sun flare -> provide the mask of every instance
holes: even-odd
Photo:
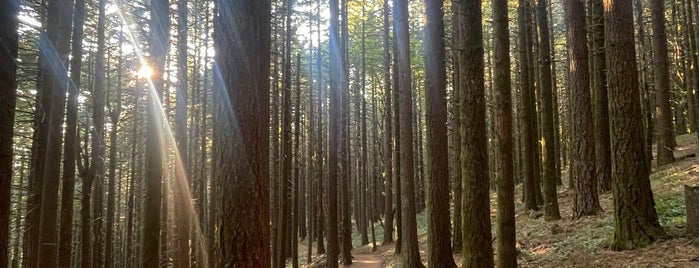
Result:
[[[153,69],[148,65],[145,64],[141,66],[141,67],[138,71],[137,76],[138,74],[138,78],[150,78],[153,74]]]

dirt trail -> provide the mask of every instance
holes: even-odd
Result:
[[[354,257],[352,265],[347,267],[358,268],[379,268],[383,267],[384,263],[382,259],[379,257],[373,254],[356,254],[352,256]]]

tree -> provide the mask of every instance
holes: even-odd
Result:
[[[112,126],[110,136],[109,159],[108,192],[106,223],[105,253],[104,266],[110,268],[114,266],[114,258],[116,245],[114,233],[115,212],[116,206],[118,192],[116,188],[118,154],[118,135],[120,119],[122,108],[122,77],[121,77],[123,57],[123,51],[120,42],[119,53],[119,64],[117,68],[117,79],[118,83],[113,95],[109,95],[107,104],[109,112],[110,121]]]
[[[462,206],[462,180],[461,157],[461,138],[460,127],[461,123],[459,102],[462,82],[458,81],[461,79],[461,73],[458,61],[459,54],[456,49],[461,41],[458,37],[462,36],[460,32],[460,13],[462,9],[463,0],[452,1],[451,13],[452,12],[452,49],[451,53],[452,67],[452,95],[450,111],[452,118],[452,125],[450,146],[452,159],[449,169],[453,173],[452,184],[454,213],[453,218],[452,251],[456,253],[461,251],[463,247],[462,238]]]
[[[64,156],[63,179],[61,198],[61,210],[58,265],[62,267],[69,267],[71,264],[72,253],[73,217],[73,206],[75,191],[75,181],[77,145],[77,128],[78,106],[78,98],[80,91],[80,83],[82,60],[82,46],[85,6],[84,0],[76,0],[74,9],[72,43],[74,44],[71,48],[72,57],[70,66],[71,70],[71,79],[68,89],[68,98],[66,116],[66,134],[64,142]]]
[[[87,175],[92,182],[93,192],[93,222],[91,222],[93,234],[93,266],[98,267],[103,267],[103,253],[103,207],[105,164],[104,156],[105,152],[105,110],[106,92],[107,88],[106,84],[105,45],[105,16],[106,0],[100,0],[98,4],[97,45],[97,49],[95,63],[95,84],[93,90],[93,125],[94,129],[91,133],[92,141],[92,149],[91,154],[92,164]]]
[[[269,115],[269,105],[270,95],[269,88],[270,62],[271,4],[269,0],[238,0],[236,1],[216,1],[217,14],[214,31],[215,33],[216,61],[220,71],[220,83],[215,91],[214,102],[214,136],[213,145],[215,149],[214,176],[217,187],[217,225],[220,229],[217,244],[218,265],[234,267],[270,267],[269,231],[267,227],[270,219],[268,213],[259,213],[269,210]],[[240,37],[247,42],[239,42]]]
[[[428,216],[428,262],[431,267],[456,267],[451,252],[451,242],[449,200],[449,183],[447,122],[445,47],[444,37],[443,6],[443,0],[428,0],[425,4],[426,8],[425,43],[424,51],[425,69],[431,71],[425,72],[426,78],[425,92],[426,100],[426,113],[430,115],[426,120],[428,156],[428,177],[431,181],[427,184],[429,197],[427,202]]]
[[[190,222],[188,218],[189,196],[189,178],[188,174],[191,174],[188,161],[187,122],[188,112],[187,108],[188,96],[188,88],[187,39],[188,27],[187,23],[188,13],[187,0],[177,0],[177,31],[178,35],[177,40],[177,87],[175,107],[175,126],[177,151],[180,159],[176,164],[175,181],[175,208],[176,229],[175,240],[177,252],[173,253],[174,259],[174,267],[187,267],[189,264],[189,248]]]
[[[496,0],[492,2],[494,30],[494,79],[495,121],[495,127],[497,147],[496,166],[498,172],[497,185],[497,268],[517,267],[516,233],[515,235],[514,164],[512,100],[510,69],[510,49],[508,13],[507,0]]]
[[[631,249],[646,246],[659,238],[664,232],[659,224],[649,180],[649,164],[644,152],[644,135],[640,101],[640,96],[634,44],[632,4],[632,0],[612,0],[605,4],[605,14],[607,21],[605,35],[610,96],[610,121],[612,126],[611,137],[613,151],[612,160],[612,173],[615,227],[613,248],[617,250]]]
[[[292,197],[292,153],[292,144],[291,91],[292,76],[291,71],[291,57],[292,52],[291,43],[292,32],[291,25],[291,16],[293,8],[294,0],[284,0],[284,20],[285,34],[283,51],[282,69],[283,75],[282,79],[281,128],[281,150],[280,161],[281,173],[279,189],[280,208],[279,223],[277,233],[279,239],[278,244],[279,255],[277,260],[280,267],[285,265],[285,261],[291,254],[290,249],[291,231]]]
[[[673,149],[674,147],[674,129],[672,120],[672,112],[670,102],[670,79],[668,58],[667,37],[665,26],[664,8],[664,4],[662,0],[652,0],[650,4],[651,10],[653,33],[653,53],[655,56],[654,69],[655,67],[656,104],[656,110],[658,121],[657,163],[659,167],[674,161]]]
[[[548,17],[546,0],[536,0],[536,10],[539,52],[539,74],[541,111],[542,153],[543,182],[544,208],[544,216],[547,221],[560,219],[560,214],[558,206],[556,183],[557,184],[555,161],[556,155],[554,145],[553,106],[551,76],[551,62],[550,33],[548,25]]]
[[[61,154],[63,123],[65,112],[67,76],[67,66],[70,47],[70,37],[73,5],[73,1],[63,0],[48,2],[47,28],[46,35],[41,35],[40,43],[41,71],[45,92],[50,95],[50,106],[54,108],[49,112],[46,148],[46,160],[43,172],[43,183],[41,193],[39,237],[37,259],[37,267],[52,267],[57,265],[58,242],[57,231],[59,177],[61,165]]]
[[[17,89],[17,79],[16,75],[17,71],[18,41],[18,19],[19,3],[12,1],[0,1],[0,36],[0,57],[0,61],[5,62],[5,66],[0,73],[0,119],[4,122],[0,127],[0,265],[4,266],[9,264],[9,251],[10,213],[12,173],[13,165],[13,141],[14,123]]]
[[[389,12],[388,0],[383,0],[383,56],[384,102],[384,161],[385,191],[384,189],[385,199],[384,213],[385,219],[383,244],[387,244],[393,242],[393,184],[393,162],[392,153],[393,145],[392,112],[391,74],[391,58],[389,46],[389,33],[390,29],[389,24]]]
[[[486,135],[486,116],[484,70],[484,54],[482,24],[481,1],[471,0],[465,0],[460,11],[459,29],[458,60],[459,69],[461,73],[459,90],[461,90],[459,103],[461,119],[461,165],[463,177],[462,220],[463,253],[462,267],[494,267],[490,216],[489,189],[490,182],[488,170],[488,153]]]
[[[340,45],[339,26],[339,5],[338,0],[329,0],[330,11],[329,40],[330,57],[329,62],[330,69],[329,110],[328,162],[327,199],[327,222],[325,223],[327,227],[327,263],[330,268],[337,267],[338,263],[339,246],[338,239],[338,227],[337,188],[338,184],[339,158],[338,152],[339,142],[339,131],[340,101],[341,79],[336,76],[344,74]]]
[[[523,188],[524,208],[528,210],[538,210],[537,195],[540,191],[536,170],[537,160],[537,145],[535,142],[537,134],[537,130],[534,118],[536,117],[535,106],[535,100],[532,99],[534,88],[530,82],[529,71],[532,66],[529,65],[531,55],[531,51],[529,17],[530,1],[526,0],[519,0],[518,11],[519,40],[519,64],[520,74],[522,111],[520,115],[523,126],[522,131],[523,147],[522,145],[523,164]]]
[[[399,114],[400,122],[403,127],[400,130],[400,142],[402,150],[400,156],[401,167],[400,171],[400,175],[402,179],[400,185],[401,189],[402,217],[401,257],[403,265],[407,267],[425,267],[421,262],[418,246],[417,233],[415,191],[413,147],[413,131],[412,124],[413,114],[412,107],[413,101],[412,96],[410,56],[410,48],[408,26],[408,0],[399,0],[393,3],[393,17],[394,34],[396,41],[396,55],[398,70],[398,81],[396,89],[399,93],[400,110]]]
[[[572,106],[572,140],[571,179],[575,187],[574,195],[573,218],[578,220],[581,216],[597,214],[600,208],[597,190],[598,185],[595,171],[595,153],[593,116],[591,108],[589,64],[588,60],[587,37],[584,2],[575,0],[565,0],[567,28],[568,55],[570,63],[569,79],[570,93],[569,102]]]
[[[168,4],[168,0],[152,0],[150,8],[150,33],[149,44],[151,52],[151,58],[150,63],[153,70],[152,85],[148,92],[147,111],[148,116],[147,123],[146,164],[146,199],[144,208],[143,237],[143,267],[155,267],[160,265],[161,212],[162,198],[162,158],[163,146],[161,142],[162,132],[161,128],[162,122],[160,104],[159,100],[164,88],[164,69],[169,41],[169,28],[170,24]]]
[[[594,115],[595,133],[595,143],[596,175],[599,185],[599,189],[604,192],[611,191],[611,156],[609,122],[607,74],[606,66],[605,43],[605,25],[603,0],[591,0],[591,23],[590,27],[592,43],[591,51],[592,55],[592,79]]]

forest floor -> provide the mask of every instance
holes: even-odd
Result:
[[[567,175],[565,170],[563,176],[564,186],[559,187],[558,196],[562,220],[547,222],[537,213],[524,210],[521,201],[521,187],[517,186],[516,217],[518,260],[519,267],[652,267],[699,267],[699,247],[691,245],[692,241],[684,235],[686,226],[686,213],[684,201],[684,185],[699,185],[699,157],[682,157],[692,153],[699,156],[699,142],[694,135],[677,136],[678,145],[675,151],[678,162],[658,168],[654,166],[651,176],[651,184],[655,199],[659,219],[666,232],[666,237],[645,248],[620,252],[611,250],[614,227],[612,193],[600,193],[600,201],[603,211],[598,215],[572,220],[573,192],[567,188]],[[353,259],[355,267],[371,268],[376,267],[400,267],[400,257],[393,255],[395,244],[383,245],[378,242],[377,250],[372,252],[372,245],[360,246],[358,241],[354,241]],[[418,215],[418,228],[420,248],[423,261],[426,265],[427,250],[426,212]],[[313,262],[304,267],[324,267],[325,259],[323,255],[313,255]],[[305,240],[299,246],[300,263],[306,263],[307,246]],[[491,193],[491,222],[496,223],[496,195]],[[376,241],[383,241],[382,224],[376,224]],[[457,253],[453,255],[457,264],[461,268],[461,254]],[[359,237],[356,232],[353,237]]]

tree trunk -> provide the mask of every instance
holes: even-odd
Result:
[[[536,0],[536,9],[539,51],[539,74],[541,105],[542,149],[543,186],[544,192],[544,212],[545,220],[549,221],[560,219],[557,196],[557,181],[555,169],[555,158],[553,116],[552,85],[551,84],[551,62],[547,7],[546,0]]]
[[[447,122],[445,47],[444,37],[443,6],[443,0],[432,0],[425,3],[426,9],[425,16],[426,20],[424,42],[424,50],[425,70],[431,70],[425,73],[426,114],[428,114],[426,120],[428,160],[427,169],[429,181],[427,186],[429,198],[427,203],[428,215],[428,262],[431,267],[456,267],[451,252],[451,242],[449,200],[449,179]]]
[[[189,171],[187,131],[187,122],[188,112],[187,108],[188,96],[187,36],[188,30],[187,20],[188,14],[187,0],[177,0],[177,14],[178,18],[177,23],[177,85],[175,108],[175,128],[177,157],[175,171],[174,199],[175,238],[174,252],[172,255],[174,258],[173,266],[177,268],[189,266],[189,240],[190,228],[189,209],[191,198],[189,187]]]
[[[391,76],[391,58],[389,46],[389,33],[390,29],[389,24],[389,9],[388,0],[383,0],[383,57],[384,101],[384,157],[383,161],[384,167],[385,187],[384,191],[385,199],[384,213],[385,219],[383,244],[388,244],[393,242],[393,218],[394,214],[393,209],[393,159],[392,155],[393,149],[392,109]]]
[[[654,68],[655,70],[656,102],[656,117],[658,120],[657,128],[658,132],[657,137],[659,138],[657,144],[657,166],[661,166],[670,163],[674,161],[673,149],[674,145],[674,131],[672,119],[672,112],[670,102],[670,79],[666,28],[665,30],[664,4],[662,0],[652,0],[650,5],[651,11],[653,30],[653,52],[655,56]]]
[[[649,166],[644,151],[644,141],[637,68],[633,38],[633,23],[632,0],[615,0],[605,6],[605,14],[607,18],[606,39],[607,59],[610,94],[610,116],[612,128],[611,134],[613,153],[612,159],[614,168],[612,172],[614,203],[615,231],[613,248],[617,250],[631,249],[645,246],[658,239],[664,233],[659,225],[649,181]]]
[[[338,148],[340,146],[339,135],[340,127],[339,125],[341,80],[336,76],[344,74],[342,66],[342,58],[340,46],[339,26],[339,5],[338,0],[330,0],[330,27],[329,31],[330,37],[330,72],[330,82],[329,123],[328,159],[327,204],[327,252],[327,265],[331,268],[338,267],[338,256],[339,252],[338,233],[338,208],[337,191],[339,172],[339,164]]]
[[[608,89],[607,84],[607,74],[605,48],[605,25],[603,0],[591,0],[591,19],[592,25],[590,25],[592,42],[592,52],[593,56],[592,69],[593,82],[592,86],[593,90],[594,102],[593,100],[595,131],[595,143],[596,175],[600,191],[607,192],[611,190],[611,153],[609,131]]]
[[[5,67],[0,72],[0,120],[4,121],[0,128],[0,265],[4,266],[9,264],[9,233],[11,194],[13,159],[13,138],[15,110],[17,95],[17,83],[18,31],[18,20],[17,16],[19,9],[19,2],[3,1],[0,4],[0,47],[4,47],[0,52],[0,62],[4,62]]]
[[[413,115],[412,106],[413,100],[412,96],[409,33],[408,26],[408,0],[398,0],[393,7],[393,14],[394,18],[393,23],[396,42],[396,55],[398,70],[398,83],[396,88],[399,92],[399,98],[400,106],[399,117],[402,128],[400,128],[400,143],[402,151],[400,155],[401,168],[400,172],[402,180],[400,184],[401,190],[401,204],[403,209],[402,216],[402,233],[401,242],[402,246],[401,258],[402,262],[405,267],[424,267],[421,261],[418,247],[416,215],[415,184],[413,149],[413,133],[412,123]]]
[[[458,62],[461,75],[459,80],[461,125],[461,166],[463,174],[463,191],[462,206],[463,250],[462,267],[494,267],[490,215],[489,187],[490,183],[488,168],[488,153],[486,135],[486,110],[485,97],[482,20],[481,1],[465,0],[459,16],[459,39],[462,40],[457,47],[459,55]]]
[[[72,1],[50,1],[48,5],[47,27],[46,35],[42,35],[39,41],[40,45],[41,69],[45,90],[50,96],[51,107],[55,107],[49,112],[48,125],[48,132],[46,146],[46,160],[43,172],[43,183],[41,192],[39,238],[37,258],[38,258],[38,267],[52,267],[57,265],[58,242],[57,230],[59,177],[61,165],[61,153],[63,126],[66,99],[67,71],[68,56],[70,51],[70,40],[66,37],[70,36],[73,5]]]
[[[64,142],[64,156],[63,179],[61,198],[61,209],[58,265],[61,267],[70,267],[72,255],[73,208],[75,189],[76,155],[77,151],[76,138],[78,110],[78,97],[80,89],[80,83],[82,60],[82,45],[73,45],[71,49],[72,56],[71,61],[71,81],[69,85],[66,119],[66,136]],[[84,10],[85,2],[82,0],[76,0],[73,21],[72,44],[82,44],[84,19]]]
[[[495,116],[494,120],[496,141],[498,150],[496,159],[497,177],[497,268],[517,268],[517,258],[515,224],[515,195],[514,168],[513,127],[511,80],[510,73],[511,65],[509,52],[510,48],[507,0],[497,0],[492,2],[494,29],[493,35],[494,49],[494,88]]]
[[[534,90],[533,85],[530,83],[529,70],[532,66],[528,65],[531,52],[529,38],[530,34],[529,29],[529,11],[530,1],[524,0],[519,0],[518,14],[519,34],[519,60],[521,87],[521,99],[522,105],[521,120],[524,125],[522,128],[523,152],[523,190],[524,208],[527,210],[538,210],[538,206],[536,197],[538,188],[536,169],[537,144],[535,142],[537,134],[537,129],[531,116],[535,114],[535,102],[531,97]]]
[[[218,88],[214,97],[214,138],[213,147],[217,148],[215,160],[213,164],[217,187],[217,219],[219,228],[218,245],[219,266],[262,267],[270,267],[269,228],[262,228],[269,224],[269,213],[259,213],[269,210],[268,174],[269,170],[269,86],[270,34],[271,6],[270,1],[245,0],[231,2],[215,1],[218,11],[215,30],[216,61],[220,70],[222,84]],[[243,43],[238,42],[238,37],[249,41]]]
[[[170,22],[168,12],[168,2],[164,0],[153,0],[150,9],[151,18],[150,23],[151,31],[150,44],[153,74],[152,81],[154,88],[149,90],[147,103],[146,103],[148,115],[146,153],[146,199],[144,208],[143,245],[143,267],[154,267],[160,265],[160,254],[162,189],[163,171],[162,164],[163,158],[161,154],[163,150],[161,141],[162,133],[161,103],[157,101],[164,88],[163,73],[169,40],[168,36]]]
[[[452,36],[452,64],[453,72],[451,113],[453,117],[452,130],[452,141],[450,145],[452,153],[452,163],[449,168],[453,175],[452,181],[454,213],[453,220],[452,251],[456,253],[461,252],[463,248],[462,237],[462,179],[461,156],[461,136],[460,127],[462,123],[460,112],[460,104],[462,88],[461,77],[461,71],[458,59],[459,55],[455,48],[459,48],[462,36],[460,24],[463,0],[452,1],[452,27],[453,31]]]
[[[572,106],[572,147],[572,155],[570,169],[570,175],[575,187],[574,194],[573,218],[577,219],[583,216],[597,214],[601,209],[597,192],[598,185],[595,171],[595,152],[593,116],[591,106],[589,64],[585,11],[584,3],[577,0],[565,0],[567,28],[568,56],[570,63],[570,70],[569,79],[570,91],[569,102]]]

